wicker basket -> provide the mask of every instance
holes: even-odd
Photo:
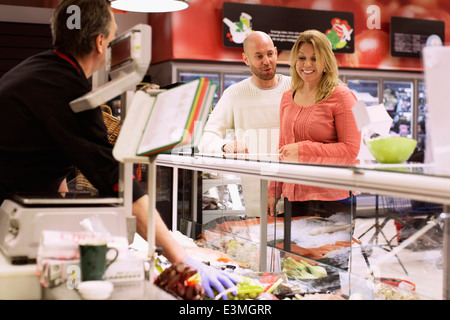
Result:
[[[108,133],[108,139],[110,143],[114,145],[118,137],[120,130],[121,126],[120,125],[120,119],[117,118],[112,115],[112,111],[110,107],[106,105],[102,105],[101,107],[103,116],[103,119],[107,129]]]
[[[102,109],[103,119],[107,129],[107,135],[109,142],[113,145],[115,144],[119,134],[121,126],[120,119],[113,116],[111,108],[107,105],[101,105],[100,108]],[[76,174],[75,187],[77,191],[90,192],[94,193],[98,193],[98,191],[81,172],[78,168]]]

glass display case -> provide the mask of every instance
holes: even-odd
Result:
[[[426,134],[425,130],[426,108],[426,92],[423,79],[423,73],[415,72],[393,72],[377,70],[364,71],[343,69],[339,71],[341,79],[354,93],[358,100],[365,102],[367,106],[371,106],[383,103],[387,111],[393,120],[393,123],[389,134],[392,136],[400,136],[412,138],[418,140],[417,152],[423,152],[425,151]],[[424,160],[422,153],[416,158]]]
[[[179,75],[178,81],[184,83],[186,83],[202,77],[210,79],[211,83],[214,83],[219,84],[220,80],[219,74],[215,73],[205,73],[191,72],[188,71],[184,72],[180,72]],[[214,100],[213,98],[212,106],[215,106],[217,103],[219,98],[219,94],[217,91],[214,95]]]
[[[251,75],[247,73],[245,74],[225,74],[224,77],[224,90],[226,89],[233,84],[237,83],[251,76]]]
[[[417,128],[417,132],[418,150],[425,151],[426,139],[426,129],[427,109],[425,83],[423,82],[418,82],[418,107]]]
[[[149,70],[151,81],[163,87],[169,86],[175,83],[187,82],[202,77],[210,78],[214,82],[218,84],[218,88],[213,103],[213,108],[225,89],[233,84],[249,77],[252,75],[250,68],[243,63],[206,62],[204,61],[168,61],[156,64],[153,64]],[[277,72],[286,75],[290,75],[289,66],[285,65],[277,65]]]
[[[349,87],[355,95],[359,101],[364,101],[367,106],[378,105],[380,100],[379,95],[379,80],[369,80],[351,79],[347,81],[348,88]]]
[[[413,83],[405,81],[383,81],[383,103],[386,109],[393,120],[393,124],[389,133],[394,136],[412,137],[412,112],[413,92]]]
[[[179,190],[190,190],[192,202],[187,211],[184,205],[177,208],[176,229],[194,240],[198,247],[218,251],[239,266],[233,272],[267,273],[281,278],[282,283],[275,292],[279,299],[306,299],[313,296],[330,296],[337,299],[406,299],[439,300],[448,298],[446,248],[448,241],[447,213],[450,202],[450,171],[413,163],[387,166],[374,163],[343,163],[330,158],[300,163],[280,163],[278,159],[245,155],[228,158],[203,155],[186,156],[174,155],[159,155],[156,161],[157,166],[169,167],[176,171],[190,172],[189,178],[178,185]],[[273,216],[267,215],[268,192],[274,181],[297,184],[312,197],[325,191],[346,197],[332,203],[314,202],[300,209],[296,203],[278,202],[275,209],[280,214]],[[249,177],[257,178],[259,185],[257,196],[261,214],[256,216],[246,212],[246,184],[241,181]],[[372,193],[377,201],[360,206],[358,199]]]

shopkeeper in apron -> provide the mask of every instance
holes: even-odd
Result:
[[[105,65],[108,44],[114,39],[117,26],[109,2],[105,0],[63,0],[55,10],[51,23],[54,49],[36,55],[27,59],[4,75],[0,82],[0,108],[2,116],[0,120],[0,203],[12,194],[37,192],[53,194],[62,188],[68,175],[76,166],[98,190],[100,196],[117,196],[117,188],[119,173],[119,164],[112,155],[113,146],[108,141],[106,128],[100,108],[74,114],[68,103],[92,90],[88,80],[95,72]],[[211,287],[221,292],[227,287],[235,286],[227,275],[214,269],[205,271],[204,266],[193,261],[179,244],[174,240],[158,213],[155,217],[156,243],[164,248],[163,254],[173,263],[184,261],[199,269],[206,294],[213,296]],[[135,178],[133,184],[133,205],[132,210],[137,219],[137,232],[145,239],[147,234],[148,196]],[[66,9],[73,4],[79,8],[81,28],[69,28],[67,22],[73,11]]]

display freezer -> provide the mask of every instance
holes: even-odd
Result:
[[[423,73],[415,72],[384,71],[376,70],[355,70],[345,69],[339,71],[342,79],[356,95],[358,99],[363,101],[369,106],[380,104],[384,104],[387,111],[393,120],[392,126],[390,130],[390,135],[395,136],[402,136],[412,138],[418,140],[417,152],[424,152],[425,148],[426,136],[425,120],[426,116],[426,92],[423,80]]]
[[[219,84],[220,81],[219,74],[215,73],[205,73],[191,72],[188,71],[184,72],[180,72],[178,77],[177,82],[184,83],[186,83],[197,79],[202,77],[210,79],[210,82]],[[217,104],[219,97],[217,90],[214,96],[214,97],[212,105],[213,107]]]
[[[327,277],[299,281],[304,293],[343,293],[347,297],[352,294],[365,299],[448,299],[448,257],[446,248],[448,241],[448,213],[450,201],[448,197],[450,171],[444,168],[440,170],[424,165],[405,164],[392,167],[370,163],[339,165],[335,163],[282,163],[265,159],[256,161],[250,156],[243,158],[212,157],[203,155],[189,156],[174,156],[162,155],[157,158],[156,165],[192,173],[191,177],[200,172],[209,174],[202,182],[210,187],[230,184],[231,179],[253,176],[261,179],[261,190],[272,180],[297,183],[308,186],[340,189],[375,194],[379,200],[370,217],[358,215],[357,206],[347,215],[337,213],[326,217],[306,216],[302,218],[267,217],[264,206],[267,202],[267,193],[260,192],[262,209],[260,217],[247,217],[244,209],[237,217],[229,210],[218,210],[218,217],[202,222],[207,210],[191,206],[189,210],[177,215],[177,229],[194,240],[199,246],[220,251],[255,272],[265,272],[278,273],[286,270],[286,258],[292,257],[322,266],[327,270]],[[201,185],[193,189],[187,180],[177,186],[198,193],[194,200],[201,199]],[[229,195],[224,195],[219,201],[230,199]],[[290,235],[285,226],[290,223]],[[285,247],[286,241],[291,244],[290,248]],[[245,203],[245,198],[238,201]]]
[[[250,68],[243,63],[228,62],[176,61],[168,61],[152,65],[149,70],[151,79],[152,82],[160,85],[161,86],[166,86],[178,82],[183,82],[189,79],[194,79],[201,76],[210,77],[219,83],[218,92],[218,96],[220,97],[223,91],[232,84],[251,76]],[[289,75],[289,66],[285,65],[277,65],[277,73]]]
[[[379,95],[379,80],[351,79],[346,82],[349,88],[356,96],[359,101],[364,101],[367,106],[378,105],[380,100]]]
[[[237,83],[249,77],[249,75],[247,74],[224,74],[224,90],[226,89],[233,84]]]
[[[412,121],[412,111],[413,89],[413,83],[408,81],[391,81],[385,80],[383,83],[383,103],[386,109],[393,120],[393,123],[390,132],[391,135],[396,136],[411,137]]]
[[[417,99],[418,107],[418,114],[416,128],[417,132],[418,150],[425,150],[426,138],[426,125],[425,127],[427,116],[427,105],[426,98],[425,83],[419,80],[418,85],[418,101]]]
[[[383,78],[375,80],[367,79],[353,79],[352,76],[347,76],[346,81],[347,85],[355,94],[358,100],[364,101],[367,106],[377,105],[383,103],[388,113],[393,120],[393,124],[389,133],[394,136],[412,137],[412,118],[414,94],[413,81],[396,81]],[[381,88],[382,95],[379,94]],[[419,97],[417,94],[417,101]]]

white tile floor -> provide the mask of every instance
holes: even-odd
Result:
[[[397,278],[409,281],[415,284],[417,293],[421,299],[430,300],[439,300],[443,299],[443,281],[442,258],[442,249],[435,249],[423,251],[414,251],[407,248],[398,253],[398,257],[405,267],[406,271],[403,269],[398,259],[394,256],[383,262],[388,252],[382,248],[387,243],[380,234],[378,238],[378,246],[369,246],[367,245],[375,231],[374,228],[360,239],[365,247],[366,251],[371,253],[368,259],[375,276]],[[368,268],[358,244],[354,244],[352,248],[352,257],[351,272],[361,276],[369,276]],[[375,218],[357,218],[355,227],[354,238],[358,238],[375,223]],[[388,239],[391,239],[396,233],[395,225],[391,219],[382,230]],[[393,244],[397,245],[397,241],[393,240]]]

